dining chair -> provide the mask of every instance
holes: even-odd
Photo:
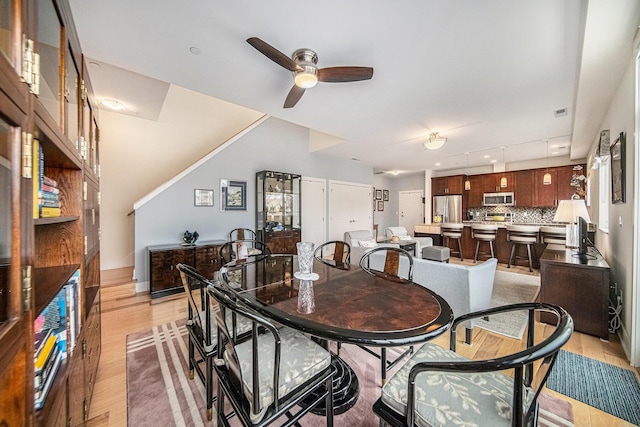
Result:
[[[228,235],[228,241],[245,240],[258,240],[257,234],[252,229],[246,228],[237,228],[230,231]]]
[[[402,278],[403,275],[406,280],[412,281],[413,272],[413,256],[407,251],[398,247],[375,247],[365,253],[360,260],[359,264],[361,268],[370,274],[376,275],[380,273],[394,277]],[[381,257],[384,252],[384,258]]]
[[[248,239],[236,240],[227,242],[220,247],[220,256],[224,264],[228,263],[239,258],[241,259],[262,254],[267,255],[271,254],[271,252],[265,243],[258,240]]]
[[[314,253],[314,257],[320,261],[326,263],[330,263],[330,265],[338,266],[350,263],[351,246],[347,242],[341,241],[328,241],[317,247]]]
[[[573,321],[570,315],[561,307],[545,303],[524,303],[496,307],[459,316],[454,320],[450,335],[449,349],[430,343],[425,343],[389,380],[384,386],[380,398],[373,404],[373,409],[380,419],[380,426],[424,426],[441,425],[440,420],[445,419],[453,425],[536,426],[539,408],[538,398],[550,374],[560,349],[569,339],[573,331]],[[471,319],[515,311],[525,311],[528,315],[528,327],[524,348],[509,354],[493,356],[494,349],[477,349],[476,354],[490,355],[484,360],[469,360],[456,352],[456,328],[462,323]],[[549,332],[545,329],[545,338],[534,332],[535,319],[542,311],[558,319],[555,328]]]
[[[205,386],[207,413],[207,419],[212,420],[212,405],[215,400],[213,393],[213,364],[216,356],[217,334],[217,323],[213,312],[209,295],[206,291],[206,286],[212,282],[205,278],[194,268],[185,264],[178,264],[177,266],[188,301],[188,316],[186,324],[186,328],[189,334],[188,350],[189,354],[189,378],[194,380],[194,373],[196,373]],[[239,336],[251,330],[251,323],[246,318],[230,316],[229,320],[234,326],[233,331]]]
[[[400,248],[390,247],[376,247],[365,253],[360,261],[360,267],[369,274],[376,275],[383,275],[387,278],[394,277],[403,280],[412,281],[413,273],[413,258],[409,252]],[[367,347],[359,345],[359,347],[381,360],[381,380],[383,387],[386,381],[386,373],[402,360],[406,356],[413,353],[415,347],[411,346],[391,362],[387,360],[387,347],[381,347],[380,355]],[[338,344],[338,349],[340,348],[340,344]]]
[[[238,420],[245,426],[266,426],[286,415],[281,426],[297,425],[304,415],[321,404],[325,405],[327,426],[333,426],[333,380],[335,369],[331,363],[331,354],[304,334],[283,326],[278,327],[271,321],[257,312],[254,308],[234,297],[232,292],[221,285],[208,285],[208,291],[219,304],[220,310],[216,314],[218,337],[217,358],[214,368],[216,372],[218,389],[217,395],[216,414],[218,425],[230,426],[228,419],[232,414],[225,414],[225,397],[229,401]],[[248,337],[240,337],[231,333],[232,329],[227,316],[228,311],[251,320],[252,328]],[[297,405],[300,409],[295,413],[291,413]]]

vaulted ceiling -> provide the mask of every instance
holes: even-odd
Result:
[[[190,0],[184,3],[166,0],[69,0],[84,53],[97,65],[89,69],[97,98],[118,98],[126,107],[124,113],[151,119],[159,114],[169,83],[286,120],[332,136],[339,142],[319,151],[323,154],[357,159],[378,171],[443,169],[487,164],[491,158],[504,162],[546,158],[552,150],[573,159],[584,159],[597,134],[608,105],[629,60],[640,13],[640,2],[633,0],[525,0],[411,0],[395,2],[382,0],[328,1],[313,4],[289,0]],[[347,65],[374,67],[372,80],[344,83],[321,83],[307,90],[295,107],[283,109],[284,100],[293,84],[293,75],[245,42],[250,37],[258,37],[288,56],[301,47],[315,50],[320,68]],[[434,131],[449,139],[438,151],[425,150],[421,144]]]

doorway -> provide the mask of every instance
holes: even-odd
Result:
[[[329,240],[337,240],[342,241],[344,238],[344,232],[354,230],[372,230],[372,190],[370,185],[345,182],[329,181]]]
[[[414,235],[414,226],[417,224],[424,224],[424,201],[423,203],[424,194],[422,190],[410,190],[408,191],[399,191],[399,197],[398,224],[406,229],[410,235]]]
[[[301,237],[302,241],[311,241],[317,247],[326,241],[326,180],[317,178],[303,177],[301,183],[302,201],[301,205],[302,233]]]

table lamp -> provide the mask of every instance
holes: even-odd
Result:
[[[557,210],[553,219],[554,222],[558,222],[567,223],[566,230],[566,247],[575,248],[579,247],[578,227],[577,226],[578,217],[581,217],[590,223],[590,217],[586,207],[585,201],[581,199],[572,199],[570,200],[560,200]]]

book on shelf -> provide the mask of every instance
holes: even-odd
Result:
[[[42,208],[49,207],[55,208],[59,208],[61,207],[60,202],[59,200],[52,200],[43,198],[42,201]]]
[[[36,390],[34,394],[34,405],[36,410],[41,409],[46,399],[48,393],[55,378],[63,358],[62,357],[63,353],[58,351],[58,354],[54,361],[53,365],[50,371],[45,380],[44,384],[40,390]]]
[[[49,338],[53,333],[53,329],[47,328],[35,332],[34,349],[34,362],[44,349]]]
[[[59,193],[54,193],[43,189],[43,191],[41,193],[41,197],[43,201],[49,200],[58,201],[60,200]]]
[[[58,185],[57,181],[43,174],[43,184],[45,184],[52,187],[58,187]]]
[[[39,353],[34,359],[35,365],[35,370],[36,374],[42,371],[49,357],[53,352],[55,347],[57,347],[58,337],[56,334],[51,334],[48,338],[43,349]]]
[[[58,207],[42,207],[41,210],[41,217],[43,218],[56,217],[60,217],[61,215],[61,209]]]
[[[34,374],[34,386],[36,391],[41,391],[48,378],[51,374],[57,358],[62,358],[59,347],[56,345],[53,350],[42,369]]]
[[[32,162],[33,201],[33,218],[35,219],[39,218],[40,212],[41,190],[41,185],[43,173],[42,172],[43,165],[41,161],[41,155],[43,158],[43,152],[38,139],[34,139],[32,146],[33,153]]]
[[[72,355],[76,344],[76,340],[80,330],[80,309],[78,306],[78,289],[80,278],[80,271],[78,268],[74,273],[65,286],[66,294],[68,321],[67,323],[68,327],[67,332],[68,340],[69,354]]]
[[[59,194],[59,188],[46,184],[42,183],[42,191],[56,194]]]

